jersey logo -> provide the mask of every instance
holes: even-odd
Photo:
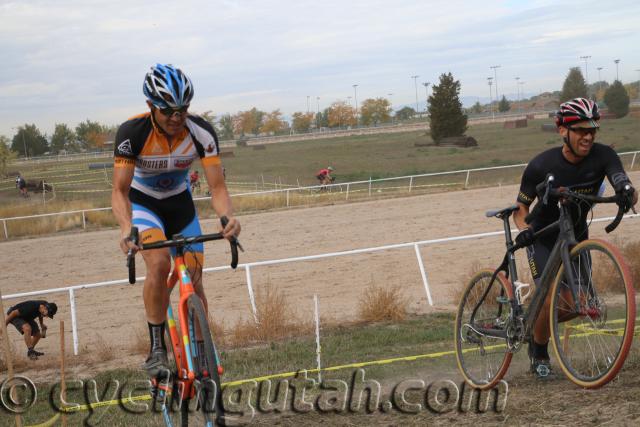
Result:
[[[189,159],[176,159],[174,163],[174,167],[182,169],[187,168],[191,165],[192,161]]]
[[[152,150],[152,154],[164,153],[162,148],[158,142],[154,142],[153,148]]]
[[[122,154],[126,154],[131,155],[133,154],[130,141],[129,139],[128,139],[119,144],[117,150]]]
[[[208,153],[212,153],[213,152],[213,148],[214,149],[212,144],[209,144],[206,149],[206,150]]]

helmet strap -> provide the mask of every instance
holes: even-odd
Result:
[[[566,144],[570,151],[573,155],[579,158],[583,157],[584,156],[580,156],[573,148],[570,143],[570,138],[569,136],[571,131],[569,127],[566,127],[568,132],[567,135],[568,136],[563,137],[563,140],[565,144]]]

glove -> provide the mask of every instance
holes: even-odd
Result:
[[[518,246],[523,247],[529,246],[533,243],[535,239],[534,232],[532,228],[529,227],[523,230],[516,236],[515,241]]]
[[[617,204],[622,208],[625,213],[629,211],[633,207],[634,197],[635,191],[633,187],[629,186],[629,189],[622,189],[616,192],[618,199]]]

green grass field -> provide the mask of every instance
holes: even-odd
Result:
[[[525,163],[539,152],[561,144],[558,134],[542,132],[541,125],[551,120],[530,120],[527,129],[503,129],[502,123],[471,126],[466,133],[478,139],[478,147],[460,148],[414,145],[430,143],[430,137],[424,132],[394,133],[269,144],[263,151],[249,147],[233,147],[233,155],[223,157],[230,192],[235,193],[316,184],[314,175],[318,169],[331,165],[336,169],[337,183],[419,174]],[[55,198],[51,195],[32,194],[30,199],[19,198],[12,177],[0,181],[0,218],[42,213],[110,206],[110,181],[112,169],[89,170],[89,164],[110,162],[108,158],[68,162],[28,163],[19,170],[29,180],[37,181],[44,179],[56,187]],[[370,195],[367,183],[351,187],[347,196],[345,187],[336,188],[332,194],[292,193],[288,205],[284,195],[255,198],[236,198],[237,212],[251,212],[288,206],[306,206],[372,197],[385,197],[403,195],[408,192],[408,180],[377,183]],[[618,152],[640,150],[640,141],[633,136],[640,134],[640,118],[627,117],[619,120],[604,120],[598,140],[607,144],[613,144]],[[61,218],[10,222],[8,233],[13,236],[61,231],[82,227],[82,215]],[[466,174],[458,174],[415,179],[413,183],[413,192],[419,193],[460,189],[465,184]],[[469,183],[469,187],[514,183],[520,178],[521,168],[472,173]],[[85,218],[89,228],[115,225],[109,212]],[[632,156],[623,156],[623,162],[629,168]],[[8,170],[18,172],[18,166],[13,165]]]

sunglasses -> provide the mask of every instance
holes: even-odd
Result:
[[[580,135],[580,136],[584,136],[588,135],[595,136],[598,130],[598,128],[585,128],[569,127],[568,129]]]
[[[164,116],[171,117],[176,113],[181,115],[186,113],[188,111],[189,105],[187,105],[179,108],[175,108],[175,109],[170,107],[166,108],[158,108],[158,109]]]

